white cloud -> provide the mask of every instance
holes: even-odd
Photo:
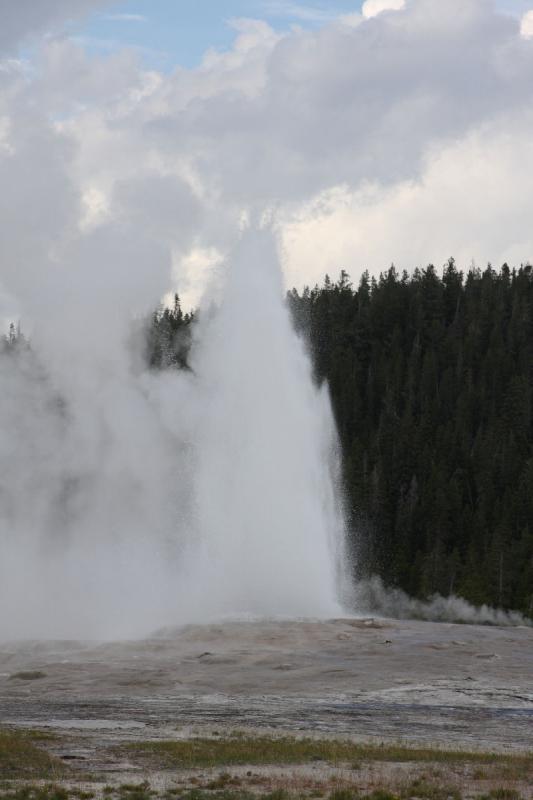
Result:
[[[524,38],[533,38],[533,9],[524,14],[521,20],[521,33]]]
[[[378,268],[385,259],[414,264],[448,251],[480,258],[520,252],[526,258],[527,232],[520,236],[524,204],[516,207],[515,224],[502,228],[484,189],[482,202],[472,206],[469,227],[452,224],[445,247],[445,216],[424,186],[438,184],[436,166],[440,154],[455,153],[460,164],[464,150],[452,150],[479,132],[507,126],[512,136],[530,136],[533,123],[521,113],[533,100],[529,76],[533,69],[533,51],[520,35],[516,20],[500,15],[482,0],[412,0],[401,14],[378,14],[371,25],[339,25],[336,21],[315,31],[300,30],[280,35],[263,21],[237,20],[235,46],[227,52],[209,51],[198,70],[177,69],[171,76],[143,71],[134,52],[89,59],[77,45],[64,39],[47,40],[30,76],[13,67],[0,77],[6,99],[0,103],[2,154],[24,147],[16,131],[34,129],[34,144],[28,143],[26,157],[11,162],[11,183],[24,164],[34,164],[37,176],[48,163],[56,218],[44,194],[35,193],[27,207],[43,202],[42,212],[35,206],[35,256],[56,249],[55,242],[79,229],[88,235],[102,225],[129,225],[168,249],[179,285],[179,266],[191,273],[200,260],[186,257],[190,246],[197,252],[223,252],[232,243],[244,210],[258,217],[266,207],[287,227],[283,239],[291,244],[291,280],[315,278],[322,268],[335,269],[335,262],[364,262]],[[485,181],[506,191],[511,169],[500,171],[495,144],[485,159]],[[458,197],[471,196],[473,175],[467,168],[454,171]],[[419,201],[426,210],[423,231],[411,211]],[[33,237],[12,239],[13,248],[31,250]],[[327,197],[334,210],[319,215],[316,203]],[[367,250],[354,243],[355,231],[362,228]],[[429,253],[427,231],[434,231],[435,254]],[[388,229],[386,251],[378,240],[378,231]],[[47,156],[47,149],[65,151],[63,158]],[[183,273],[181,280],[196,287],[198,282]],[[310,252],[303,258],[301,231]],[[404,220],[399,228],[389,228],[396,217]],[[366,220],[363,227],[354,224],[354,218]],[[156,282],[157,291],[172,288]],[[516,204],[509,191],[509,208]]]
[[[326,272],[336,275],[343,266],[357,279],[365,268],[375,275],[394,263],[401,270],[433,263],[440,267],[451,255],[456,258],[460,267],[467,269],[474,260],[478,265],[527,262],[533,256],[533,233],[527,221],[533,217],[533,198],[529,177],[533,171],[533,140],[530,134],[533,124],[533,115],[528,111],[513,118],[514,131],[507,130],[502,119],[428,156],[419,178],[387,186],[371,183],[354,190],[344,186],[322,193],[306,204],[283,226],[283,243],[290,285],[305,273],[310,283],[320,282]]]
[[[340,23],[349,27],[357,27],[364,19],[360,13],[353,13],[349,14],[342,15],[337,19]]]
[[[117,22],[147,22],[147,17],[143,15],[139,14],[125,13],[115,13],[113,14],[106,14],[104,17],[105,20]]]
[[[243,32],[233,52],[214,55],[205,61],[201,72],[180,72],[165,82],[158,122],[148,129],[152,146],[160,153],[181,152],[199,167],[205,179],[222,190],[227,202],[257,206],[297,201],[326,187],[372,179],[388,183],[416,176],[428,147],[454,139],[495,115],[518,108],[532,95],[527,71],[533,67],[533,55],[525,52],[514,21],[494,14],[482,0],[451,0],[444,5],[438,0],[414,0],[402,14],[377,16],[372,27],[329,26],[315,32],[301,31],[279,38],[265,26]]]
[[[298,3],[285,2],[285,0],[268,0],[262,3],[263,12],[272,17],[285,17],[302,21],[316,23],[327,22],[339,16],[339,12],[336,12],[330,8],[322,6],[298,4]]]
[[[366,0],[362,7],[362,16],[368,19],[372,18],[385,11],[396,10],[402,10],[405,6],[405,0]]]
[[[75,19],[109,3],[109,0],[37,0],[15,0],[0,0],[0,52],[14,48],[29,37],[62,28],[68,21]]]

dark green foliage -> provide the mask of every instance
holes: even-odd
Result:
[[[297,330],[309,338],[317,382],[328,380],[344,458],[346,491],[350,517],[351,542],[359,574],[377,573],[388,583],[416,596],[457,593],[476,605],[484,603],[533,613],[533,267],[471,270],[465,278],[451,259],[440,278],[433,267],[399,276],[393,267],[377,280],[364,274],[356,291],[344,271],[335,285],[328,277],[323,287],[289,292],[288,299]]]
[[[147,360],[150,366],[156,368],[167,368],[172,367],[187,368],[187,357],[190,346],[190,325],[194,318],[193,312],[183,314],[180,304],[179,297],[176,293],[174,299],[174,304],[172,308],[161,308],[154,312],[149,324],[147,346]]]

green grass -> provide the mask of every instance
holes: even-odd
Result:
[[[252,738],[241,736],[223,739],[199,738],[187,740],[143,742],[126,746],[128,751],[142,762],[148,760],[163,768],[185,769],[244,765],[303,764],[321,760],[330,764],[367,762],[371,761],[455,764],[473,764],[505,767],[533,772],[533,753],[526,755],[506,755],[421,748],[411,748],[399,745],[376,745],[358,744],[346,741],[265,737]]]
[[[30,731],[21,733],[17,732],[0,731],[0,776],[4,779],[52,779],[65,775],[66,769],[60,760],[54,758],[37,746],[35,742],[49,738],[46,734]]]

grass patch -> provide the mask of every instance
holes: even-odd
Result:
[[[222,773],[216,778],[207,783],[204,788],[213,791],[225,790],[240,785],[241,781],[237,776],[233,776],[226,772]]]
[[[21,671],[13,674],[9,676],[9,680],[14,680],[31,681],[41,679],[46,677],[46,673],[41,671],[35,670],[33,671]]]
[[[286,791],[282,789],[257,794],[246,790],[225,788],[215,794],[210,790],[196,788],[187,790],[171,789],[159,791],[153,790],[148,782],[116,787],[104,787],[103,796],[115,800],[214,800],[292,800],[310,800],[317,797],[323,797],[327,800],[463,800],[462,794],[452,787],[440,787],[416,781],[411,785],[398,790],[376,789],[370,792],[361,791],[354,787],[334,790],[328,793]],[[90,793],[83,793],[75,789],[54,785],[36,786],[28,785],[14,789],[9,789],[5,792],[0,791],[1,800],[90,800],[95,796]],[[517,791],[505,789],[493,791],[486,795],[477,795],[477,800],[523,800]]]
[[[34,742],[49,739],[48,735],[33,731],[23,732],[14,732],[0,731],[0,776],[4,779],[53,779],[63,776],[66,772],[65,768],[62,763],[38,747]]]
[[[52,785],[48,786],[26,786],[8,790],[6,793],[0,793],[1,800],[69,800],[69,790],[59,786]]]
[[[480,796],[479,800],[522,800],[519,792],[513,789],[505,788],[499,788],[491,791],[487,794]]]
[[[411,785],[404,789],[400,793],[402,798],[424,798],[424,800],[461,800],[461,795],[457,789],[453,787],[449,787],[438,784],[430,783],[424,780],[414,780]]]
[[[484,765],[492,768],[497,765],[521,772],[525,770],[533,775],[533,754],[523,755],[506,755],[407,747],[399,745],[367,745],[344,741],[268,737],[254,737],[236,736],[224,739],[198,738],[187,740],[143,742],[127,745],[128,751],[142,761],[156,762],[159,767],[173,769],[186,769],[244,765],[302,764],[321,761],[331,764],[347,763],[358,764],[362,762],[409,762],[454,765],[459,764],[469,764]]]

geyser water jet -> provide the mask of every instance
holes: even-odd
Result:
[[[124,315],[124,330],[117,332],[117,316],[111,320],[112,347],[104,347],[106,317],[99,318],[97,306],[84,310],[83,318],[99,319],[99,336],[94,346],[86,336],[76,354],[76,340],[46,335],[60,324],[56,315],[49,330],[46,314],[38,320],[35,352],[0,358],[0,371],[8,389],[0,397],[0,446],[6,469],[1,480],[0,537],[0,637],[68,637],[117,638],[145,634],[158,627],[234,615],[330,616],[338,613],[343,524],[337,480],[338,458],[335,433],[327,391],[313,386],[309,359],[292,329],[283,297],[281,273],[271,232],[247,230],[224,271],[217,295],[196,326],[189,373],[148,373],[131,367],[131,354],[126,346],[128,319]],[[73,318],[72,305],[64,312]],[[44,369],[35,370],[35,358]]]
[[[267,230],[246,232],[232,259],[225,278],[220,306],[202,328],[192,361],[203,403],[197,431],[196,509],[199,543],[196,565],[198,584],[211,612],[325,616],[339,613],[338,590],[343,524],[335,471],[338,456],[327,388],[317,390],[312,381],[309,360],[293,330],[283,298],[281,274],[272,236]]]

